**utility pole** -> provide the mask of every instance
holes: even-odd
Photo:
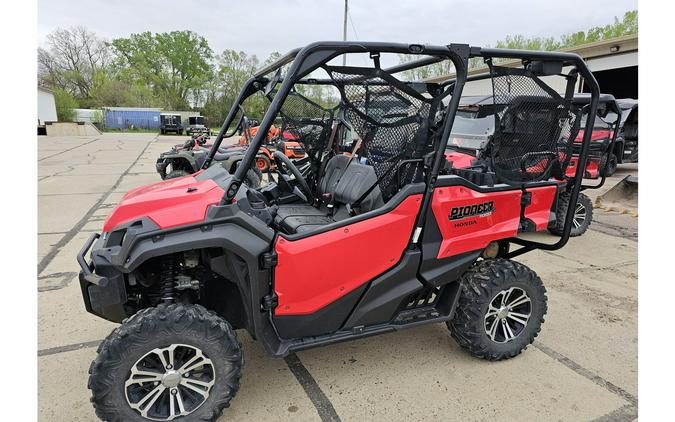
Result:
[[[347,41],[347,29],[348,9],[348,0],[345,0],[344,14],[343,27],[343,41]],[[346,54],[343,54],[343,66],[346,66]]]

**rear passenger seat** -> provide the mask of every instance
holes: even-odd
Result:
[[[377,176],[372,166],[356,163],[353,159],[350,164],[349,156],[339,155],[334,157],[328,162],[324,176],[318,185],[321,194],[332,194],[333,209],[329,208],[323,205],[319,209],[308,204],[296,205],[283,205],[279,207],[275,221],[276,226],[284,232],[289,234],[307,232],[331,223],[349,218],[347,205],[353,203],[358,199],[373,185],[377,182]],[[362,213],[384,206],[383,197],[379,187],[375,187],[361,203],[359,209]],[[347,170],[343,169],[348,165]]]

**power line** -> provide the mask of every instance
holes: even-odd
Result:
[[[343,41],[347,41],[347,29],[348,9],[348,0],[345,0],[344,14],[343,27]],[[346,54],[343,54],[343,66],[346,66]]]
[[[354,25],[351,15],[351,13],[348,13],[348,18],[353,31],[356,39],[358,42],[359,38],[359,37]]]
[[[348,13],[348,18],[351,26],[354,33],[355,38],[358,42],[360,39],[360,37],[359,37],[352,19],[351,13]],[[359,54],[365,65],[369,64],[363,54]]]

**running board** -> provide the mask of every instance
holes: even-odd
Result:
[[[370,327],[355,327],[348,331],[339,331],[332,334],[321,336],[305,338],[298,340],[283,341],[274,356],[283,357],[291,352],[303,350],[325,345],[382,334],[398,331],[407,328],[426,324],[446,322],[452,318],[452,314],[431,316],[431,313],[427,319],[418,318],[397,322],[398,316],[393,323],[378,325]]]

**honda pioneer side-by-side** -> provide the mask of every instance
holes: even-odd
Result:
[[[570,176],[566,170],[573,155],[586,164],[599,98],[598,83],[577,54],[481,48],[463,44],[433,45],[362,42],[318,42],[293,51],[253,75],[242,88],[199,172],[128,191],[105,221],[102,233],[92,235],[79,253],[80,281],[85,307],[92,314],[121,324],[103,341],[89,371],[89,386],[97,416],[107,421],[192,420],[214,421],[239,390],[244,358],[234,330],[246,330],[271,356],[284,356],[295,351],[431,323],[445,323],[461,347],[476,357],[494,361],[517,356],[538,336],[547,308],[546,290],[536,272],[513,259],[535,249],[556,250],[567,244],[583,177],[583,164]],[[491,78],[493,103],[504,105],[494,115],[494,129],[485,153],[490,165],[483,169],[446,167],[445,154],[465,84]],[[266,97],[270,102],[258,129],[234,174],[211,164],[226,133],[242,118],[242,104],[254,93]],[[273,123],[279,118],[308,154],[300,165],[279,151],[272,153],[276,166],[266,183],[255,189],[243,183]],[[521,232],[548,229],[562,188],[570,201],[559,236],[548,242],[521,236]],[[442,83],[408,80],[409,70],[444,61],[454,66],[456,79]],[[469,59],[481,57],[490,68],[487,74],[467,77]],[[592,91],[587,104],[575,103],[573,94],[580,77]],[[411,61],[392,67],[381,66],[383,56],[415,55]],[[307,84],[326,91],[319,102],[301,94]],[[342,66],[344,55],[357,56],[359,66]],[[518,60],[520,67],[500,66],[503,60]],[[583,128],[581,143],[574,142]]]

